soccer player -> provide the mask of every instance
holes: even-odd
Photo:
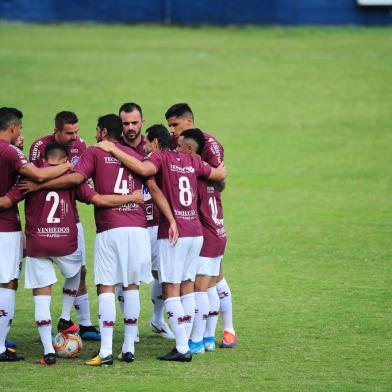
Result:
[[[90,366],[113,365],[112,347],[113,329],[116,319],[114,290],[117,284],[122,283],[124,294],[124,314],[125,334],[122,351],[117,358],[126,362],[134,362],[134,344],[137,332],[137,325],[140,311],[139,286],[141,281],[150,282],[151,278],[150,247],[149,237],[146,227],[146,220],[144,206],[134,203],[127,203],[118,208],[95,208],[95,217],[97,229],[94,256],[95,261],[94,266],[95,283],[97,287],[99,307],[99,319],[101,330],[101,347],[98,355],[85,363]],[[95,190],[102,194],[121,195],[126,195],[136,189],[141,189],[142,182],[140,178],[121,164],[116,158],[94,146],[88,148],[81,158],[73,173],[43,184],[48,189],[59,189],[76,186],[91,177],[94,182]],[[111,141],[128,156],[132,155],[139,159],[132,149],[122,146],[118,142],[122,132],[122,123],[120,118],[113,114],[99,117],[96,136],[97,141],[106,140]],[[167,201],[158,190],[152,193],[154,199],[169,221],[169,230],[171,239],[175,242],[178,235],[175,221]]]
[[[152,274],[154,279],[151,285],[151,299],[153,306],[152,318],[150,322],[150,326],[152,331],[165,338],[174,339],[174,335],[165,321],[163,316],[164,306],[164,302],[162,290],[162,284],[159,283],[158,276],[158,246],[157,242],[158,224],[158,218],[159,212],[146,187],[143,185],[143,192],[145,196],[145,204],[147,224],[150,237],[151,253]],[[119,110],[119,115],[122,121],[123,127],[123,133],[119,143],[130,147],[142,157],[145,155],[144,147],[146,142],[144,135],[141,134],[142,127],[145,121],[143,115],[140,105],[132,102],[122,104]],[[120,290],[118,294],[122,300],[122,294]]]
[[[79,136],[79,120],[75,113],[68,111],[61,111],[55,115],[55,126],[53,134],[42,137],[33,143],[30,150],[30,160],[38,167],[42,167],[45,148],[50,143],[56,142],[62,144],[67,148],[68,156],[68,160],[75,165],[79,160],[81,155],[86,149],[86,144]],[[74,303],[79,321],[80,331],[80,336],[85,340],[100,340],[100,332],[92,325],[90,313],[90,306],[86,282],[86,258],[84,232],[82,224],[79,219],[78,213],[76,209],[77,216],[78,238],[79,247],[81,250],[83,258],[83,265],[81,273],[80,287]]]
[[[237,337],[233,326],[232,305],[232,297],[230,288],[223,274],[222,261],[216,287],[220,301],[220,306],[219,311],[222,316],[224,330],[222,340],[220,344],[220,348],[231,348],[237,346]],[[165,114],[166,119],[173,136],[172,148],[176,148],[178,139],[184,130],[196,127],[194,126],[194,116],[192,111],[187,103],[178,103],[171,106]],[[224,156],[224,150],[222,145],[214,137],[204,131],[205,144],[201,156],[202,160],[216,168],[223,160]],[[215,196],[218,208],[222,208],[221,198],[219,194]],[[224,183],[215,183],[215,188],[222,191],[224,188]],[[210,303],[215,303],[215,300],[211,296]],[[212,289],[209,295],[213,295]],[[208,324],[213,319],[209,319]]]
[[[214,187],[215,183],[198,178],[198,210],[201,223],[202,223],[204,240],[199,259],[199,263],[195,281],[195,297],[196,309],[194,322],[189,346],[192,354],[199,354],[208,351],[215,351],[215,332],[218,314],[219,314],[219,298],[216,289],[216,279],[219,274],[220,264],[226,244],[226,233],[223,223],[223,212],[221,206],[217,203],[216,198],[220,196],[218,190]],[[205,140],[202,131],[198,129],[188,129],[183,132],[179,138],[178,142],[179,146],[179,151],[195,155],[200,156],[204,148]],[[209,298],[211,298],[211,304]]]
[[[16,195],[11,192],[19,174],[23,175],[37,181],[43,181],[59,176],[74,166],[68,163],[51,168],[39,169],[27,161],[21,150],[14,146],[21,134],[23,113],[17,109],[2,107],[0,111],[0,165],[1,169],[0,176],[0,247],[1,251],[0,260],[0,361],[18,361],[24,359],[13,350],[5,347],[5,340],[10,329],[15,310],[15,293],[17,289],[23,253],[23,239],[17,205]]]
[[[26,201],[26,241],[27,247],[26,272],[25,287],[33,289],[33,293],[35,305],[35,319],[44,348],[44,356],[40,361],[41,365],[51,366],[57,363],[52,343],[50,306],[51,298],[51,287],[57,281],[54,269],[53,263],[58,265],[65,279],[63,290],[63,305],[58,328],[59,332],[66,333],[78,332],[78,327],[70,321],[70,314],[80,282],[80,272],[82,264],[82,254],[77,241],[77,233],[75,203],[75,197],[82,201],[94,204],[100,208],[119,206],[126,202],[142,201],[141,193],[125,196],[100,195],[85,183],[74,190],[43,190],[28,194]],[[67,161],[67,149],[62,145],[56,142],[47,144],[44,157],[44,166],[53,166],[61,164]]]
[[[189,350],[188,341],[192,326],[195,309],[193,287],[198,259],[203,241],[202,230],[197,211],[197,178],[201,176],[213,180],[222,180],[226,174],[226,170],[223,164],[216,169],[189,154],[185,154],[169,150],[171,138],[167,129],[162,125],[155,125],[147,129],[147,140],[145,150],[152,153],[142,162],[126,154],[117,147],[111,143],[102,143],[98,146],[111,153],[133,171],[145,177],[156,176],[157,183],[168,200],[176,220],[179,233],[177,244],[173,247],[167,236],[168,222],[164,216],[160,216],[158,232],[159,256],[159,273],[160,281],[164,283],[165,305],[167,311],[169,322],[176,339],[176,347],[170,352],[157,358],[161,360],[187,362],[192,360],[192,356]]]

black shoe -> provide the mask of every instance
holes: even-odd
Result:
[[[67,320],[60,318],[60,319],[57,326],[58,331],[64,334],[78,332],[79,328],[79,326],[78,325],[73,323],[71,320]]]
[[[7,349],[2,353],[0,355],[0,362],[11,362],[20,361],[25,359],[23,356],[19,355],[17,355],[15,350],[9,348],[5,348]]]
[[[54,353],[47,353],[49,354],[45,354],[43,358],[39,360],[39,362],[41,365],[48,366],[52,366],[56,364],[56,357]]]
[[[99,330],[93,326],[87,326],[79,325],[80,331],[80,335],[83,340],[95,341],[99,341],[101,340],[101,336]]]
[[[169,353],[157,357],[158,360],[170,361],[189,362],[192,360],[192,355],[190,351],[188,351],[184,354],[179,353],[176,348],[173,348]]]
[[[133,354],[131,352],[127,352],[125,353],[121,352],[118,356],[118,358],[120,361],[129,362],[133,362],[135,358]]]

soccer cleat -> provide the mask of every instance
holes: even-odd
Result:
[[[220,344],[220,348],[232,348],[236,347],[237,343],[237,339],[236,335],[235,335],[230,332],[225,330],[223,336],[222,340]]]
[[[176,348],[173,348],[169,353],[157,357],[158,360],[169,361],[188,362],[192,361],[192,355],[190,351],[188,351],[184,354],[179,353]]]
[[[74,333],[79,331],[79,327],[78,325],[73,323],[71,320],[67,320],[60,318],[60,319],[57,326],[58,332],[65,334],[70,333]]]
[[[163,322],[164,323],[153,323],[151,320],[150,324],[152,332],[156,333],[163,337],[167,339],[175,339],[175,337],[173,333],[167,324]]]
[[[25,359],[23,356],[19,355],[17,355],[15,350],[10,348],[6,348],[6,350],[2,353],[0,355],[0,362],[13,362],[20,361]]]
[[[93,366],[109,366],[113,365],[113,355],[109,355],[104,358],[100,357],[100,355],[99,354],[84,363],[86,364],[84,365]]]
[[[131,362],[133,362],[135,358],[134,356],[135,355],[130,352],[125,352],[127,353],[120,352],[120,353],[117,358],[118,358],[118,360],[130,363]]]
[[[215,343],[215,338],[213,337],[204,337],[203,341],[205,350],[207,352],[214,352],[216,348]]]
[[[203,340],[202,340],[198,342],[194,342],[191,340],[190,339],[188,343],[190,351],[193,354],[203,354],[205,353],[205,349],[204,345]]]
[[[56,357],[54,353],[47,353],[49,354],[45,354],[43,358],[39,360],[39,362],[41,365],[48,366],[52,366],[56,364]]]
[[[5,340],[5,347],[8,348],[16,348],[17,345],[16,342],[7,340]]]
[[[93,326],[85,326],[81,325],[79,326],[80,330],[80,335],[82,339],[82,340],[91,341],[100,341],[101,339],[101,335],[98,329]]]

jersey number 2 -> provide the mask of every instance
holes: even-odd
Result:
[[[60,218],[58,218],[54,217],[60,201],[58,193],[51,191],[46,196],[46,201],[51,201],[53,198],[53,203],[47,218],[47,223],[52,224],[60,223]]]

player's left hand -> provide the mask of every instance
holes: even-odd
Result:
[[[24,193],[22,194],[26,194],[38,191],[40,189],[40,185],[39,184],[27,179],[22,179],[18,184],[18,188]]]
[[[100,142],[96,144],[95,143],[95,147],[97,147],[107,152],[111,153],[114,147],[115,147],[114,143],[113,143],[109,141],[105,140]]]

